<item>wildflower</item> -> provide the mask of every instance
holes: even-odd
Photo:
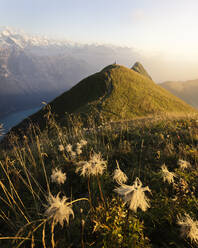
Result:
[[[178,183],[174,185],[174,189],[176,190],[176,195],[181,196],[179,197],[184,197],[191,192],[189,192],[189,187],[187,181],[185,179],[181,178],[180,178]]]
[[[73,151],[71,143],[70,145],[69,143],[66,147],[66,151],[69,153],[72,158],[75,158],[76,156],[76,152]],[[79,144],[79,143],[78,142],[78,144]]]
[[[52,173],[51,178],[52,182],[54,182],[60,184],[64,184],[64,183],[66,179],[66,173],[62,173],[62,171],[56,168],[52,170]]]
[[[75,158],[76,156],[76,152],[72,151],[71,150],[70,156],[71,154],[71,157]]]
[[[179,168],[183,170],[190,167],[190,163],[184,160],[180,159],[179,159],[177,164],[181,167]]]
[[[178,217],[178,219],[177,224],[181,226],[181,235],[182,237],[187,236],[185,237],[190,238],[191,242],[193,241],[198,244],[198,221],[193,221],[189,215],[188,214],[184,214],[186,215],[182,217]]]
[[[83,146],[87,145],[87,141],[83,139],[81,139],[80,144]]]
[[[61,143],[61,145],[59,145],[59,151],[62,151],[60,152],[64,151],[64,147]]]
[[[46,212],[45,210],[45,215],[49,218],[53,218],[55,226],[58,222],[63,228],[64,221],[66,221],[68,225],[69,223],[69,219],[70,215],[72,215],[74,219],[74,213],[70,205],[71,205],[71,202],[67,202],[68,198],[64,196],[63,196],[62,200],[59,196],[60,192],[59,192],[56,197],[55,197],[50,194],[48,198],[48,204]]]
[[[76,152],[79,156],[82,152],[83,151],[79,148],[78,149],[77,147]]]
[[[107,166],[107,161],[104,161],[101,156],[101,154],[94,153],[90,156],[90,160],[88,161],[82,161],[78,162],[77,166],[76,173],[81,172],[80,175],[85,176],[89,176],[93,175],[94,176],[98,175],[102,175]]]
[[[163,179],[164,183],[166,180],[170,185],[170,183],[174,183],[174,177],[176,177],[176,174],[173,172],[168,171],[168,170],[165,164],[164,163],[161,167],[161,172]]]
[[[77,143],[76,153],[79,155],[82,153],[82,144],[81,143]]]
[[[142,183],[138,177],[135,180],[133,185],[132,186],[126,185],[124,184],[114,190],[116,192],[122,196],[123,196],[125,203],[128,203],[129,205],[129,209],[134,210],[132,211],[136,212],[138,207],[142,209],[142,211],[145,211],[150,207],[149,200],[146,196],[144,192],[146,191],[151,192],[148,186],[144,187],[142,187]]]
[[[70,144],[69,143],[66,147],[66,151],[69,153],[73,152],[72,151],[72,145]]]
[[[82,144],[80,143],[78,143],[76,144],[77,148],[81,149],[82,148]]]
[[[76,154],[78,155],[82,154],[82,147],[86,145],[87,143],[87,141],[82,139],[79,144],[78,142],[76,145]]]
[[[128,180],[128,178],[124,172],[123,173],[119,166],[118,162],[116,160],[117,165],[117,169],[115,169],[113,177],[113,181],[114,179],[118,184],[122,185],[124,183]]]

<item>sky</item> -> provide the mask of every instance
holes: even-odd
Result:
[[[164,76],[156,76],[157,80],[165,80],[166,75],[168,80],[184,80],[198,78],[198,34],[197,30],[198,24],[198,0],[97,0],[0,0],[0,26],[8,26],[21,29],[29,33],[47,35],[54,38],[62,38],[76,42],[89,43],[110,44],[131,47],[137,50],[138,53],[142,55],[143,61],[147,66],[151,72],[160,74]]]

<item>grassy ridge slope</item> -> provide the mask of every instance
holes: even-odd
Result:
[[[108,121],[129,120],[137,117],[151,115],[151,114],[172,113],[185,113],[194,112],[195,110],[187,104],[164,89],[157,85],[151,80],[133,70],[126,68],[126,67],[114,64],[106,67],[101,71],[90,76],[80,82],[68,91],[59,96],[48,105],[56,117],[56,121],[61,122],[66,119],[66,113],[73,114],[79,113],[88,116],[93,115],[95,119]],[[47,112],[44,108],[42,110],[31,116],[13,129],[12,131],[25,130],[30,121],[39,125],[39,127],[44,128],[46,123],[44,116]]]
[[[146,78],[140,74],[127,68],[123,66],[116,66],[110,70],[110,75],[112,82],[113,86],[113,90],[111,96],[107,98],[103,105],[103,112],[110,118],[115,120],[122,119],[130,119],[135,117],[148,115],[153,114],[159,114],[165,112],[184,112],[193,111],[193,108],[192,108],[184,102],[174,96],[154,83],[153,81]]]

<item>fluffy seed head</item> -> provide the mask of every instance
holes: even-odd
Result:
[[[66,173],[63,173],[60,169],[56,168],[52,170],[52,174],[51,177],[52,182],[54,182],[58,184],[64,184],[64,183],[66,180]]]
[[[128,178],[124,172],[117,168],[118,169],[115,169],[113,176],[113,180],[115,180],[118,184],[122,185],[124,183],[128,180]]]
[[[78,155],[82,154],[82,152],[81,148],[78,148],[77,146],[76,153]]]
[[[118,184],[122,185],[124,183],[128,180],[128,178],[125,173],[121,170],[117,161],[116,160],[117,166],[117,167],[114,171],[113,176],[113,180],[115,180]]]
[[[186,237],[190,239],[192,243],[193,242],[196,242],[194,243],[198,244],[198,221],[193,221],[189,215],[187,214],[184,215],[186,216],[180,217],[182,216],[178,217],[178,219],[177,224],[180,225],[181,229],[181,235],[182,237]]]
[[[88,161],[82,161],[78,162],[77,166],[76,173],[80,172],[80,175],[85,176],[93,176],[102,175],[107,166],[107,161],[103,160],[101,154],[94,153],[90,156],[90,160]]]
[[[164,183],[166,180],[170,185],[170,183],[174,183],[174,177],[176,177],[176,174],[172,172],[168,171],[168,170],[165,164],[164,163],[161,167],[161,174],[163,178]]]
[[[61,145],[59,145],[59,151],[64,151],[64,147],[61,143]]]
[[[83,146],[87,145],[87,141],[83,139],[81,139],[80,144]]]
[[[81,143],[77,143],[76,146],[78,150],[78,148],[81,149],[82,148],[82,144]]]
[[[136,212],[138,207],[143,211],[145,211],[150,207],[149,200],[146,196],[145,193],[145,191],[151,192],[148,186],[144,187],[142,187],[142,183],[138,177],[135,180],[133,185],[131,186],[123,184],[119,187],[117,187],[114,191],[121,195],[123,198],[125,202],[129,204],[129,209],[130,209],[135,212]]]
[[[73,152],[72,151],[72,145],[70,144],[69,143],[66,147],[66,151],[69,153]]]
[[[70,154],[72,158],[75,158],[76,156],[76,152],[72,151],[71,152]]]
[[[180,159],[178,160],[178,164],[181,170],[182,169],[183,170],[190,167],[190,163],[184,160]]]
[[[76,146],[76,154],[79,155],[82,153],[82,147],[81,143],[77,143]]]
[[[59,196],[60,192],[59,192],[56,197],[55,197],[50,194],[47,200],[48,200],[48,205],[45,207],[47,208],[45,212],[45,214],[48,218],[53,219],[55,225],[58,223],[63,227],[65,220],[69,225],[69,219],[70,215],[72,215],[74,219],[74,213],[71,206],[71,203],[67,202],[68,198],[64,196],[63,196],[62,200]]]

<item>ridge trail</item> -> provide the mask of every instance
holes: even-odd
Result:
[[[98,105],[98,120],[100,120],[100,114],[102,110],[102,106],[104,101],[109,97],[113,90],[113,85],[112,80],[110,74],[109,70],[108,72],[107,70],[107,75],[108,85],[107,90],[103,97],[101,97],[100,102]],[[114,113],[112,112],[112,114],[116,114]]]
[[[109,97],[113,89],[113,85],[112,81],[109,70],[107,73],[109,85],[108,86],[106,94],[102,97],[100,105],[101,104],[102,105],[105,100]]]

